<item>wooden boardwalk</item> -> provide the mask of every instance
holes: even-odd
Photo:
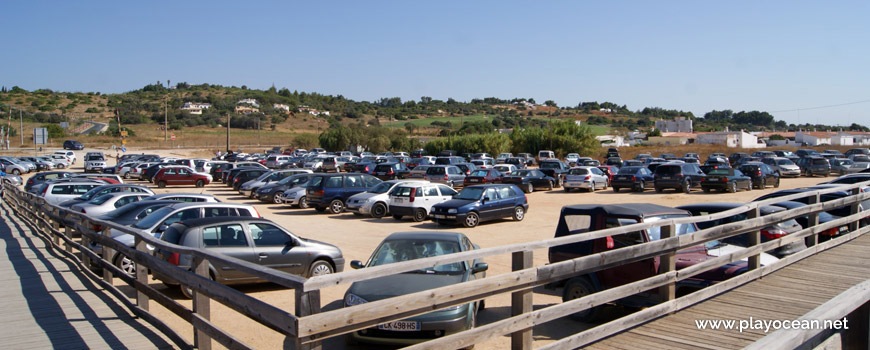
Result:
[[[76,265],[46,246],[47,242],[33,232],[3,204],[0,208],[0,248],[5,253],[0,260],[0,343],[11,349],[133,349],[176,348],[165,335],[149,324],[135,317],[116,299],[85,276]]]
[[[762,278],[668,316],[663,317],[584,347],[590,349],[732,349],[745,347],[769,334],[761,330],[725,330],[699,329],[696,325],[696,320],[747,320],[751,317],[755,320],[794,320],[799,318],[848,289],[870,278],[870,234],[866,234],[851,241],[809,257]]]

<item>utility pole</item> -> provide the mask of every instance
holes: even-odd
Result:
[[[227,127],[226,144],[226,148],[228,154],[230,150],[230,113],[227,113]]]
[[[260,117],[258,117],[258,146],[262,145],[261,144],[261,130],[260,126],[261,122]]]
[[[164,117],[164,142],[168,141],[168,113],[167,98],[168,97],[164,96],[164,106],[165,110]]]
[[[21,139],[20,144],[21,142],[22,148],[24,144],[23,127],[23,110],[19,109],[20,125],[19,132]]]

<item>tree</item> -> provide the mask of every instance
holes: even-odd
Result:
[[[409,134],[413,135],[414,131],[418,128],[417,127],[413,122],[406,122],[404,126],[406,130],[407,130]]]
[[[544,103],[545,106],[552,107],[557,107],[557,104],[552,100],[546,100]]]
[[[55,139],[64,137],[66,133],[65,129],[64,129],[57,124],[44,124],[40,127],[48,129],[47,130],[49,138]]]
[[[658,137],[662,136],[662,134],[660,130],[658,129],[653,129],[647,133],[647,137],[652,137],[650,136]]]
[[[769,137],[769,140],[785,140],[785,137],[781,136],[783,135],[775,134],[774,134]]]

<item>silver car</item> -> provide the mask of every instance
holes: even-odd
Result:
[[[852,160],[843,158],[835,158],[829,160],[831,167],[831,173],[842,175],[849,174],[852,166],[855,164]]]
[[[146,193],[136,192],[115,192],[97,196],[88,201],[75,204],[70,207],[71,210],[87,214],[93,216],[101,215],[130,203],[136,202],[150,195]]]
[[[222,202],[212,195],[208,194],[188,193],[165,193],[163,194],[157,194],[141,199],[144,200],[172,200],[182,202]]]
[[[595,191],[597,189],[606,189],[609,183],[608,178],[601,170],[596,167],[590,166],[581,166],[571,168],[568,172],[564,174],[563,183],[563,187],[566,192],[570,192],[571,190],[583,188],[591,192]]]
[[[10,174],[17,175],[25,174],[30,172],[29,168],[25,165],[11,159],[11,157],[0,158],[0,168],[5,172]]]
[[[415,180],[388,180],[381,183],[364,192],[353,195],[346,200],[346,210],[358,215],[369,215],[374,218],[380,218],[389,214],[389,192],[400,185],[413,184],[425,184],[429,181]]]
[[[762,158],[761,162],[771,167],[775,170],[779,172],[781,177],[800,177],[800,169],[794,162],[787,158],[783,157],[768,157],[766,158]]]
[[[286,170],[277,170],[268,172],[255,179],[250,180],[246,182],[239,187],[239,193],[247,197],[253,197],[259,188],[271,183],[274,183],[290,176],[302,173],[307,173],[311,170],[297,169],[290,169]]]
[[[301,209],[305,209],[309,208],[306,196],[306,186],[300,186],[298,187],[294,187],[285,191],[281,194],[282,202],[287,205],[295,206]]]
[[[49,156],[51,160],[55,164],[55,168],[60,169],[68,168],[72,165],[72,161],[69,158],[62,155],[57,154],[53,154]]]
[[[451,187],[462,186],[466,175],[459,167],[452,165],[435,165],[426,169],[425,179],[431,182],[446,184]]]
[[[46,183],[38,195],[42,196],[47,203],[57,205],[61,203],[82,196],[93,188],[103,185],[99,183],[89,182],[68,182]]]

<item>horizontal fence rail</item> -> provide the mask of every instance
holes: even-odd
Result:
[[[148,303],[153,300],[192,325],[196,341],[186,347],[209,348],[212,340],[228,348],[243,349],[251,348],[210,321],[210,301],[218,302],[255,321],[288,337],[299,348],[320,348],[322,340],[389,322],[506,293],[512,293],[512,316],[479,327],[412,346],[416,350],[466,347],[496,337],[511,335],[513,348],[531,348],[531,327],[655,288],[665,291],[662,303],[549,344],[546,348],[578,347],[699,302],[761,277],[797,261],[865,234],[870,228],[857,224],[869,215],[859,204],[870,199],[870,193],[861,192],[870,181],[753,202],[727,211],[703,216],[669,219],[574,234],[563,237],[487,248],[319,276],[308,279],[205,250],[174,245],[124,226],[101,220],[47,203],[42,198],[9,186],[4,187],[5,201],[16,213],[45,234],[52,236],[57,247],[63,242],[67,253],[79,252],[83,266],[94,264],[104,268],[103,278],[110,286],[114,276],[137,290],[137,299],[127,307],[167,329],[148,310]],[[514,271],[485,278],[329,311],[320,311],[320,289],[452,263],[507,254],[513,255]],[[658,275],[537,310],[532,309],[532,289],[539,286],[654,257],[661,257],[662,267]],[[573,243],[585,242],[654,227],[661,228],[662,238],[651,242],[610,250],[552,264],[532,266],[532,251]],[[218,262],[294,291],[295,311],[287,311],[215,282],[208,277],[207,262]],[[746,233],[755,244],[677,271],[673,263],[676,251]],[[680,298],[674,296],[675,284],[726,264],[749,260],[749,271]],[[822,231],[848,225],[849,232],[762,267],[758,263],[760,253],[805,239],[815,242]],[[166,275],[195,291],[193,308],[189,309],[148,285],[148,270]],[[817,225],[760,244],[760,230],[766,226],[804,216]],[[747,213],[748,220],[717,226],[678,236],[671,235],[676,225],[721,219]],[[195,262],[193,270],[186,270],[152,256],[146,245],[175,253],[191,255]],[[138,269],[136,277],[128,276],[106,259],[110,248],[136,261]],[[808,197],[810,205],[763,216],[759,215],[760,206]],[[841,207],[851,207],[850,215],[818,225],[817,213]],[[135,236],[136,244],[132,249],[108,236],[109,228]],[[847,190],[853,195],[821,203],[821,194]],[[102,244],[104,255],[100,256],[87,248],[89,240]],[[94,232],[93,225],[102,226],[102,232]],[[74,234],[81,234],[81,243],[73,239]]]

